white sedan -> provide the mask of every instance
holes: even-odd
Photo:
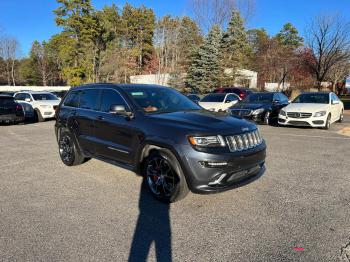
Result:
[[[294,99],[293,102],[281,110],[279,114],[278,121],[279,125],[307,126],[312,127],[320,127],[325,129],[329,129],[332,123],[337,122],[343,122],[344,105],[336,95],[337,94],[326,92],[320,92],[316,93],[314,92],[312,93],[303,93]]]
[[[229,108],[235,104],[240,100],[241,100],[239,96],[235,94],[231,93],[213,93],[207,95],[200,100],[198,104],[205,109],[209,110],[210,111],[217,111],[217,112],[221,111],[225,111]]]

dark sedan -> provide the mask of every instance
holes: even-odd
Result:
[[[283,93],[277,92],[261,92],[259,93],[254,93],[250,94],[247,98],[241,101],[230,108],[229,111],[232,116],[240,117],[252,120],[259,123],[267,124],[267,125],[277,120],[279,113],[280,109],[281,109],[289,104],[288,99]]]
[[[24,121],[24,114],[23,107],[14,100],[14,97],[6,95],[0,95],[0,123],[18,123]]]

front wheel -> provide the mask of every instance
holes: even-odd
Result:
[[[329,114],[326,121],[325,125],[323,129],[327,130],[330,129],[331,123],[331,115]]]
[[[166,203],[170,203],[178,201],[182,199],[187,195],[189,191],[186,180],[183,174],[181,167],[176,158],[169,150],[152,151],[147,158],[144,167],[143,174],[145,178],[147,183],[146,183],[152,195],[157,199],[161,201]]]
[[[270,123],[270,116],[271,114],[268,110],[265,114],[263,122],[265,125],[269,125]]]

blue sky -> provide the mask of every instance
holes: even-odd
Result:
[[[57,7],[56,0],[0,0],[0,33],[10,35],[17,38],[21,46],[22,54],[26,55],[33,41],[38,40],[40,41],[49,39],[51,35],[59,32],[61,30],[55,24],[53,10]],[[338,14],[346,19],[350,22],[350,0],[255,0],[255,12],[248,25],[251,28],[258,28],[265,27],[270,34],[274,34],[279,31],[283,24],[290,22],[295,25],[302,35],[306,26],[314,16],[320,14]],[[127,2],[137,6],[143,4],[148,7],[153,8],[157,16],[161,16],[166,14],[179,15],[190,15],[189,0],[130,0]],[[114,3],[121,7],[126,1],[122,0],[92,0],[94,6],[99,9],[106,5]]]

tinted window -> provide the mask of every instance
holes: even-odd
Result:
[[[201,98],[201,102],[223,102],[225,98],[226,94],[221,94],[218,93],[214,94],[210,94],[206,96],[202,99]]]
[[[18,94],[16,94],[15,97],[16,100],[23,101],[25,100],[24,95],[25,94],[20,93]]]
[[[75,107],[79,107],[79,97],[80,99],[79,92],[77,91],[72,91],[74,92],[70,92],[67,96],[64,102],[64,106]]]
[[[311,103],[324,104],[328,104],[329,102],[329,94],[321,93],[304,93],[306,94],[301,94],[297,97],[294,99],[293,103]]]
[[[332,92],[331,97],[332,101],[339,101],[338,97],[333,93]]]
[[[246,103],[270,103],[272,102],[273,94],[271,93],[252,93],[241,102]]]
[[[288,101],[288,97],[281,93],[279,93],[280,101],[283,103],[288,103],[289,99]]]
[[[125,92],[127,92],[132,100],[146,112],[153,113],[164,113],[171,112],[184,111],[201,110],[202,108],[192,101],[185,96],[174,90],[169,88],[165,88],[156,86],[150,86],[148,87],[132,87],[124,88]]]
[[[101,111],[105,112],[109,112],[112,105],[124,105],[126,109],[128,109],[127,105],[124,100],[119,93],[111,89],[106,89],[108,90],[103,90],[102,94]]]
[[[227,96],[226,101],[228,100],[231,101],[235,101],[239,100],[237,96],[232,94],[231,94]]]
[[[54,100],[58,100],[58,98],[54,95],[50,93],[41,93],[39,94],[32,94],[34,100],[39,101]]]
[[[5,105],[9,105],[14,104],[14,98],[8,97],[1,97],[0,95],[0,105],[4,106]]]
[[[82,90],[80,96],[80,102],[79,104],[80,108],[95,110],[97,110],[99,107],[99,90],[93,89],[88,89],[86,90]]]

